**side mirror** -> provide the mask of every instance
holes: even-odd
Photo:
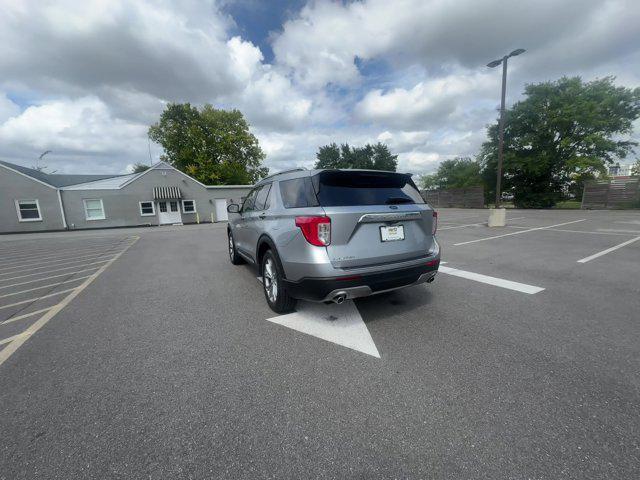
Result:
[[[234,204],[229,204],[227,207],[227,212],[230,213],[239,213],[240,211],[240,207],[238,204],[232,203]]]

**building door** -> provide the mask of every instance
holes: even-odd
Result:
[[[158,216],[159,224],[181,224],[182,220],[177,200],[162,200],[158,202]]]
[[[227,206],[227,199],[215,199],[215,207],[216,221],[228,221]]]

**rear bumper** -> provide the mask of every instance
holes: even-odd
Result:
[[[373,273],[338,277],[318,278],[304,278],[299,281],[285,281],[285,285],[289,295],[298,299],[318,302],[329,301],[339,294],[344,294],[349,299],[367,296],[431,281],[435,276],[439,267],[440,258],[425,259],[423,264],[414,266],[387,270]]]

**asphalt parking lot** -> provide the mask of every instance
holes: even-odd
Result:
[[[629,211],[508,211],[508,228],[486,228],[487,210],[440,210],[439,238],[445,262],[434,283],[333,306],[301,304],[297,313],[275,318],[267,306],[253,268],[229,264],[224,224],[24,235],[0,237],[0,479],[69,478],[362,478],[639,479],[640,473],[640,213]]]

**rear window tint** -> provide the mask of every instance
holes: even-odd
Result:
[[[311,180],[309,177],[304,177],[288,180],[280,181],[279,184],[284,207],[287,208],[300,208],[318,206],[318,201],[315,194]]]
[[[317,197],[321,206],[342,206],[400,204],[421,204],[425,203],[410,176],[405,174],[385,172],[325,171],[314,176],[313,183],[317,192]]]

